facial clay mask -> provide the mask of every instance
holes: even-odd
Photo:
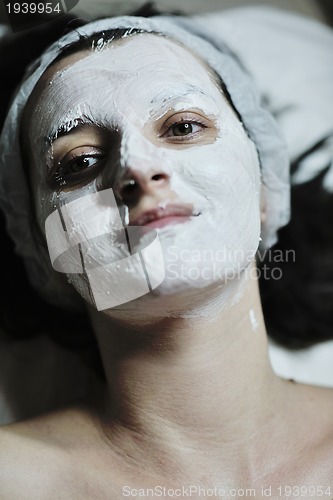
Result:
[[[142,34],[122,41],[93,54],[84,53],[78,61],[55,72],[38,97],[36,106],[31,118],[30,144],[33,157],[33,174],[38,221],[41,229],[51,213],[76,201],[111,188],[116,195],[120,193],[123,180],[134,179],[138,189],[136,196],[117,197],[122,224],[126,225],[125,206],[129,209],[129,224],[153,209],[168,210],[170,206],[192,207],[188,217],[179,224],[170,223],[156,229],[166,275],[161,284],[140,298],[119,306],[120,311],[144,311],[146,315],[173,316],[191,314],[191,304],[203,302],[212,289],[222,291],[243,272],[252,260],[258,247],[260,232],[259,194],[260,190],[260,169],[256,150],[230,106],[211,71],[189,51],[178,44],[161,36]],[[101,241],[81,248],[85,259],[94,258],[100,252],[101,261],[115,262],[129,256],[127,242],[119,236],[119,229],[116,223]],[[86,271],[69,277],[74,286],[86,300],[91,301],[91,290]],[[137,238],[131,252],[143,251],[153,241],[150,234]],[[99,286],[106,293],[112,286],[110,272],[105,280],[101,270]],[[161,265],[160,259],[152,258],[147,261],[151,273],[158,275]],[[128,288],[138,271],[135,266],[126,273]],[[75,231],[75,219],[70,227]]]

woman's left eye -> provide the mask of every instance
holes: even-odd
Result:
[[[204,125],[194,122],[190,122],[182,121],[184,122],[177,123],[171,126],[167,132],[166,136],[170,137],[171,136],[177,137],[178,136],[186,136],[192,134],[194,134],[198,132],[204,128]]]

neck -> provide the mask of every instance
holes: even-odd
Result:
[[[91,317],[100,347],[107,379],[109,397],[111,402],[112,439],[120,435],[119,429],[132,435],[140,436],[140,448],[149,452],[149,457],[167,457],[167,463],[184,463],[184,456],[191,451],[208,452],[211,459],[227,449],[229,463],[233,454],[239,460],[239,442],[248,443],[245,461],[251,461],[258,435],[272,418],[272,405],[281,381],[273,373],[268,359],[267,338],[261,308],[257,280],[253,278],[253,273],[246,272],[234,291],[234,296],[240,297],[238,301],[231,301],[212,318],[178,319],[169,318],[140,327],[113,321],[105,315],[91,311]],[[119,432],[114,432],[116,426]]]

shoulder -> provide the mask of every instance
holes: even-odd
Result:
[[[45,493],[49,491],[56,482],[59,475],[61,462],[59,451],[55,449],[42,439],[38,438],[30,432],[29,425],[27,427],[23,424],[14,424],[0,429],[0,500],[10,500],[34,498],[39,499],[45,497]]]
[[[333,463],[332,459],[333,453],[333,389],[300,384],[295,384],[295,389],[298,389],[300,397],[297,401],[297,416],[295,412],[295,424],[302,439],[302,445],[300,448],[305,461],[304,465],[307,469],[307,478],[314,477],[318,481],[333,477]]]
[[[77,474],[77,463],[73,457],[77,456],[75,452],[80,448],[84,448],[87,441],[92,439],[92,421],[83,412],[72,410],[71,411],[59,412],[24,422],[0,427],[0,500],[21,500],[33,498],[37,500],[54,497],[62,494],[66,496],[72,487],[73,479]]]

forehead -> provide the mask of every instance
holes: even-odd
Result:
[[[80,51],[64,58],[51,66],[44,74],[41,79],[42,86],[48,83],[59,71],[71,69],[88,69],[88,67],[96,69],[107,68],[115,72],[128,70],[137,71],[151,70],[157,64],[160,71],[165,69],[177,71],[182,75],[186,74],[188,70],[196,68],[198,72],[198,79],[202,75],[209,76],[214,84],[220,85],[217,76],[206,63],[190,49],[184,46],[179,42],[162,35],[150,33],[144,33],[142,34],[137,34],[117,40],[105,45],[101,51]],[[191,67],[186,67],[187,63]]]
[[[59,95],[64,96],[60,107],[64,112],[72,102],[76,103],[80,100],[88,104],[94,105],[98,98],[97,89],[102,99],[109,101],[111,94],[113,101],[127,100],[127,104],[148,107],[152,106],[156,103],[164,102],[166,107],[169,100],[178,95],[189,96],[193,94],[215,98],[221,98],[221,90],[218,78],[205,62],[196,55],[179,43],[160,35],[150,34],[136,34],[136,35],[113,42],[99,52],[81,51],[59,61],[45,72],[34,92],[33,99],[35,108],[39,101],[60,103]]]
[[[109,44],[99,51],[84,50],[59,60],[46,71],[34,91],[25,109],[22,125],[23,135],[23,144],[30,153],[33,144],[36,150],[44,152],[59,134],[67,133],[81,123],[87,123],[97,125],[108,131],[118,130],[129,132],[132,126],[138,127],[142,131],[152,126],[169,113],[194,109],[215,120],[221,117],[234,119],[231,107],[222,91],[220,80],[207,64],[189,49],[179,43],[160,35],[152,34],[136,34]]]

